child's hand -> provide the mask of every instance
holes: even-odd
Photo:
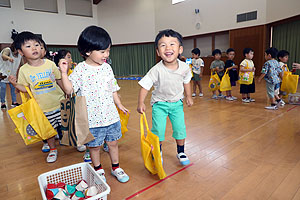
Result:
[[[125,114],[128,114],[129,112],[130,111],[121,104],[117,106],[119,107],[118,108]]]
[[[68,68],[68,64],[67,60],[63,59],[62,58],[59,62],[59,64],[58,64],[62,74],[65,74],[63,73],[67,74]]]
[[[186,97],[186,103],[189,107],[193,105],[193,99],[190,97]]]
[[[141,114],[142,114],[146,111],[146,107],[144,103],[139,103],[137,108],[137,112]]]
[[[254,73],[256,69],[255,68],[254,66],[252,70]]]
[[[8,58],[8,59],[12,64],[14,61],[14,59],[12,58]]]
[[[14,85],[18,84],[17,83],[17,80],[15,76],[10,75],[8,78],[8,81]]]

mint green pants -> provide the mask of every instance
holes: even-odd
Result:
[[[157,102],[153,105],[152,110],[152,127],[151,131],[156,135],[159,137],[159,141],[164,141],[165,139],[165,134],[167,118],[168,116],[170,120],[172,125],[173,133],[172,137],[177,140],[185,139],[186,137],[186,128],[184,119],[183,104],[181,100],[180,100],[176,102]]]

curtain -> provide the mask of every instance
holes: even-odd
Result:
[[[118,76],[145,75],[150,68],[155,65],[156,60],[155,53],[155,49],[154,42],[150,44],[139,44],[131,45],[113,46],[111,47],[110,56],[112,62],[111,65],[115,75]],[[78,51],[77,47],[59,47],[51,46],[53,47],[48,47],[48,51],[56,52],[61,49],[65,49],[70,51],[72,56],[72,60],[77,63],[83,61],[83,59]]]
[[[289,68],[291,69],[292,67],[292,63],[295,62],[300,63],[300,21],[293,21],[295,22],[291,22],[284,24],[278,25],[273,27],[273,33],[272,46],[278,49],[279,50],[286,50],[290,53],[288,63]],[[300,70],[297,70],[297,74],[299,74]]]
[[[111,65],[115,74],[115,75],[119,76],[140,75],[145,75],[150,68],[155,65],[155,49],[154,42],[150,44],[125,45],[123,46],[112,46],[110,53],[110,57],[112,61]]]

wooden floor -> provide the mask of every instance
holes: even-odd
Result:
[[[187,130],[186,151],[192,163],[185,168],[180,165],[176,157],[176,145],[171,136],[171,127],[169,121],[167,125],[166,140],[163,144],[164,169],[169,177],[162,181],[147,172],[143,165],[140,148],[139,115],[136,110],[139,87],[136,81],[122,80],[118,81],[121,88],[120,92],[123,104],[131,110],[131,114],[128,126],[129,130],[119,143],[120,157],[120,164],[130,177],[130,182],[123,184],[118,182],[109,172],[111,164],[107,152],[101,152],[102,164],[106,172],[106,179],[111,188],[111,192],[108,198],[112,200],[125,199],[157,200],[162,199],[197,199],[201,200],[224,199],[233,200],[256,199],[300,200],[300,120],[299,116],[300,106],[288,105],[276,111],[265,110],[264,107],[267,103],[264,83],[255,85],[257,91],[252,97],[256,99],[256,103],[244,104],[239,100],[235,102],[228,102],[224,100],[212,100],[207,89],[208,77],[205,77],[203,82],[204,88],[204,98],[194,97],[194,106],[189,108],[185,106],[185,115]],[[83,154],[78,152],[72,147],[58,146],[59,156],[57,162],[49,164],[45,161],[47,154],[41,152],[42,143],[26,146],[21,139],[14,131],[14,126],[6,111],[2,111],[0,118],[0,199],[24,199],[28,200],[41,199],[37,178],[39,174],[61,167],[81,162]],[[149,104],[150,94],[147,99],[147,114],[149,123],[151,123],[151,108]],[[240,98],[239,86],[234,88],[233,94]]]

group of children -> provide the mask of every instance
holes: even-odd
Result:
[[[240,67],[234,63],[235,51],[233,48],[228,48],[226,52],[227,59],[225,63],[221,60],[222,53],[219,49],[215,49],[212,53],[214,60],[210,66],[212,76],[216,73],[221,81],[227,69],[228,70],[231,86],[236,86],[236,82],[242,79],[249,80],[240,82],[240,92],[242,96],[242,102],[245,103],[255,102],[255,99],[251,98],[250,94],[255,93],[255,82],[254,77],[255,69],[253,61],[254,51],[250,48],[246,48],[242,51],[245,58],[240,64]],[[287,93],[280,91],[280,87],[283,76],[283,71],[288,71],[287,63],[289,55],[289,51],[283,50],[279,51],[275,48],[270,48],[265,51],[265,58],[266,62],[262,68],[261,75],[258,80],[259,84],[263,78],[266,80],[266,84],[267,94],[270,99],[271,105],[265,107],[266,109],[275,110],[279,107],[286,105],[282,98]],[[204,63],[200,56],[200,50],[196,48],[192,50],[192,57],[193,89],[192,97],[196,97],[196,88],[199,87],[199,96],[202,97],[203,95],[201,83],[201,78],[203,73]],[[232,96],[231,90],[226,91],[226,95],[225,97],[219,89],[218,97],[216,94],[216,89],[212,93],[212,99],[222,99],[224,98],[229,101],[237,100],[237,97]],[[297,66],[297,63],[293,65]]]
[[[80,34],[77,45],[80,53],[84,58],[84,62],[79,63],[72,72],[70,68],[72,61],[68,51],[62,53],[54,59],[55,63],[44,58],[46,45],[34,34],[30,32],[21,32],[14,41],[15,49],[26,59],[26,63],[19,70],[18,77],[10,76],[9,80],[20,92],[26,92],[26,87],[30,88],[37,102],[54,128],[59,129],[61,121],[60,112],[60,101],[64,99],[66,95],[73,93],[86,98],[89,128],[95,139],[87,144],[94,168],[105,181],[105,172],[101,165],[100,154],[100,148],[105,142],[108,146],[111,163],[111,174],[123,183],[128,181],[129,177],[119,164],[118,140],[122,137],[120,119],[116,106],[126,114],[130,111],[122,104],[117,92],[120,88],[117,83],[110,65],[106,62],[109,56],[111,45],[111,39],[109,35],[103,28],[95,26],[89,26]],[[152,114],[152,127],[151,131],[159,137],[161,154],[162,156],[162,143],[165,139],[166,121],[168,116],[172,124],[173,132],[172,136],[175,140],[177,145],[177,152],[176,157],[181,165],[187,165],[191,162],[184,150],[186,131],[183,108],[183,100],[185,99],[187,105],[192,107],[196,85],[200,90],[200,96],[204,96],[201,89],[201,80],[204,64],[200,57],[200,50],[195,48],[192,52],[193,56],[193,80],[190,66],[178,59],[183,50],[182,37],[179,33],[170,29],[159,32],[155,40],[156,53],[163,59],[150,69],[148,73],[138,82],[141,87],[138,100],[137,111],[141,114],[147,110],[144,102],[149,90],[154,87],[151,98]],[[233,61],[235,51],[228,48],[227,53],[228,59],[225,64],[220,60],[222,51],[216,50],[212,53],[215,59],[211,66],[212,72],[217,74],[221,79],[224,74],[224,69],[228,69],[232,86],[238,80],[237,67]],[[266,54],[267,61],[262,71],[265,79],[272,80],[268,88],[271,98],[276,89],[277,79],[270,79],[270,71],[275,63],[276,54],[268,50]],[[244,50],[245,59],[241,64],[240,71],[253,73],[255,69],[252,60],[254,51],[248,48]],[[254,80],[251,85],[241,86],[241,92],[243,96],[243,102],[253,102],[249,94],[255,92]],[[58,154],[55,144],[55,137],[47,139],[50,148],[47,162],[55,162]],[[225,95],[227,100],[236,100],[228,90]],[[191,88],[191,78],[195,83],[193,95]],[[280,69],[275,71],[274,76],[280,73]],[[220,91],[218,98],[224,97]],[[213,99],[217,98],[216,93],[213,93]],[[287,56],[284,54],[280,59]]]

